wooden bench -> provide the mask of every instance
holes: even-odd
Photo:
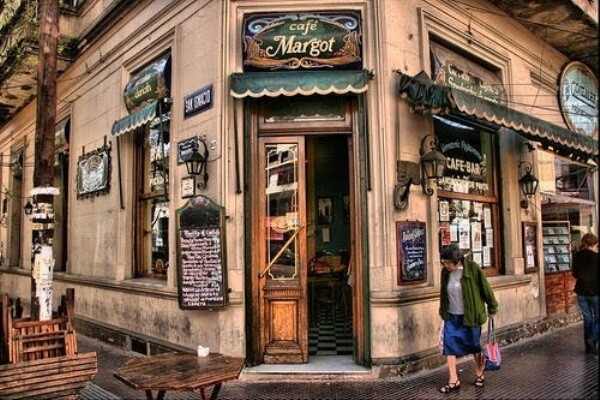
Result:
[[[78,394],[97,373],[97,356],[95,352],[78,355],[76,333],[73,327],[74,299],[74,289],[67,289],[67,296],[62,296],[61,305],[54,319],[43,321],[31,320],[31,318],[14,318],[14,306],[8,306],[9,302],[7,294],[3,295],[1,300],[2,316],[2,346],[5,359],[0,361],[8,364],[0,365],[0,399],[55,398],[76,398]]]
[[[0,398],[9,400],[10,399],[67,398],[76,398],[78,394],[97,373],[97,356],[96,352],[75,355],[45,358],[31,361],[26,361],[10,364],[0,365]]]

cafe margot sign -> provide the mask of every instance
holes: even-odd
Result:
[[[273,14],[250,14],[245,18],[243,39],[244,57],[244,71],[271,70],[324,69],[338,68],[343,69],[362,69],[360,14],[352,12],[339,13]]]
[[[571,130],[588,136],[598,137],[598,83],[593,73],[587,66],[580,62],[571,62],[565,66],[560,78],[560,86],[559,90],[560,104],[563,117],[567,125]]]

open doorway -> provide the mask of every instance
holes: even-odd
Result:
[[[309,356],[336,356],[353,354],[352,329],[352,297],[349,265],[351,252],[350,229],[348,137],[335,135],[311,137],[307,139],[307,210],[308,216],[307,249],[309,258],[308,267],[308,298]]]

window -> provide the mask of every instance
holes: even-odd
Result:
[[[438,218],[440,226],[440,245],[443,246],[455,243],[466,252],[468,257],[485,269],[488,275],[495,275],[501,272],[499,212],[498,196],[495,175],[496,170],[494,137],[492,133],[456,120],[434,116],[434,129],[439,142],[440,151],[447,157],[445,175],[438,183]]]
[[[163,113],[160,103],[158,109],[158,117],[147,126],[143,134],[138,135],[137,156],[137,211],[138,217],[136,274],[136,278],[150,278],[166,280],[169,263],[169,196],[168,192],[169,176],[170,130],[170,112]]]

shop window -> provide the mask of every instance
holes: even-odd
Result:
[[[18,149],[11,151],[11,173],[9,182],[10,184],[9,191],[7,195],[8,201],[6,213],[7,213],[7,220],[8,236],[6,252],[7,263],[8,267],[15,268],[22,268],[22,262],[21,253],[24,234],[23,230],[24,220],[24,206],[27,200],[25,189],[23,183],[24,151],[22,147]]]
[[[435,116],[434,121],[435,134],[439,141],[439,149],[447,158],[445,175],[438,183],[438,217],[440,229],[440,245],[445,246],[454,243],[464,250],[468,257],[478,263],[490,275],[501,274],[500,246],[499,205],[495,173],[496,169],[494,137],[492,133],[466,123],[447,118]]]
[[[169,220],[170,216],[168,187],[169,181],[170,125],[170,113],[155,119],[145,130],[144,134],[138,136],[137,179],[138,188],[137,207],[137,212],[139,220],[137,235],[137,248],[136,277],[166,280],[169,266]]]

